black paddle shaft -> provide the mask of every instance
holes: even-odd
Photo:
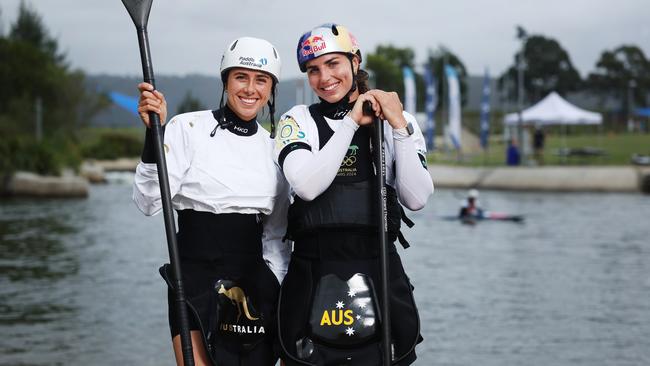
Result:
[[[181,275],[180,257],[176,237],[176,231],[167,170],[166,160],[163,145],[163,132],[159,115],[149,111],[150,128],[154,138],[154,146],[161,196],[166,235],[172,273],[172,282],[174,286],[175,298],[175,305],[179,318],[182,353],[185,366],[195,366],[189,326],[189,317]],[[150,84],[155,88],[155,83],[152,62],[150,53],[147,29],[148,16],[151,8],[152,0],[122,0],[130,15],[136,27],[138,38],[144,81]]]
[[[374,124],[373,135],[373,154],[376,171],[375,177],[377,190],[376,197],[379,214],[377,220],[380,250],[380,256],[379,260],[381,281],[380,286],[381,301],[382,347],[382,361],[383,366],[388,366],[392,364],[392,342],[390,321],[389,288],[388,282],[389,278],[388,253],[387,232],[387,212],[385,180],[386,174],[386,169],[384,149],[384,126],[383,121],[379,118],[375,118],[373,124]],[[373,114],[372,108],[365,103],[363,110],[365,115]]]

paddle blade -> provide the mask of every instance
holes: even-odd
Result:
[[[131,17],[134,23],[137,28],[146,28],[147,26],[149,16],[152,3],[153,0],[122,0],[123,3]]]

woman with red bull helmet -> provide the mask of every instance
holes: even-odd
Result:
[[[196,365],[243,366],[275,365],[278,358],[276,343],[276,308],[279,284],[286,272],[290,247],[281,240],[286,230],[286,216],[288,204],[288,186],[271,157],[273,142],[269,133],[255,119],[265,105],[269,106],[272,121],[274,110],[274,93],[280,74],[280,58],[275,48],[265,40],[243,36],[232,42],[223,54],[220,71],[224,87],[218,109],[192,112],[178,115],[165,124],[164,141],[172,201],[178,217],[178,239],[184,288],[188,303],[191,335]],[[133,198],[139,209],[147,216],[161,211],[160,192],[150,130],[147,129],[142,160],[136,170]],[[138,87],[141,93],[138,110],[145,125],[149,126],[148,112],[158,113],[164,123],[167,113],[165,97],[148,83],[141,83]],[[167,264],[159,270],[170,288],[168,299],[170,331],[177,364],[183,365],[178,316]]]
[[[374,205],[374,173],[370,125],[374,118],[363,114],[363,102],[371,103],[374,115],[381,118],[385,126],[386,178],[389,255],[389,282],[393,355],[392,364],[407,365],[415,361],[415,345],[420,342],[419,319],[412,293],[412,288],[394,244],[397,239],[406,247],[407,243],[400,231],[400,220],[412,224],[404,215],[400,203],[412,210],[422,209],[433,190],[432,180],[426,168],[424,139],[413,116],[403,111],[397,94],[380,90],[368,90],[366,72],[359,68],[362,58],[356,38],[344,27],[336,24],[326,24],[310,30],[299,39],[297,57],[301,71],[306,72],[311,87],[321,101],[315,104],[295,106],[281,117],[276,138],[275,157],[292,189],[293,202],[289,209],[287,237],[295,241],[292,257],[281,291],[278,315],[280,343],[286,365],[381,365],[380,313],[377,302],[379,285],[377,209]]]

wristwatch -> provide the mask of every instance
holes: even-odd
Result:
[[[405,126],[394,130],[398,135],[403,137],[407,137],[411,136],[414,132],[414,128],[411,122],[407,122],[407,124]]]
[[[406,129],[409,136],[413,135],[414,131],[414,128],[411,122],[407,122]]]

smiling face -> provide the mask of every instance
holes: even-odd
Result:
[[[227,103],[230,109],[240,118],[247,121],[255,118],[259,111],[269,100],[273,83],[272,77],[268,73],[241,68],[233,68],[228,73],[226,85],[226,89],[228,96]]]
[[[342,99],[352,87],[353,79],[349,58],[343,54],[334,53],[324,55],[309,61],[306,64],[306,70],[310,86],[319,97],[330,103],[335,103]],[[358,70],[359,64],[357,57],[352,57],[352,66],[356,72]],[[350,101],[356,100],[358,96],[358,90],[356,90],[350,97]]]

